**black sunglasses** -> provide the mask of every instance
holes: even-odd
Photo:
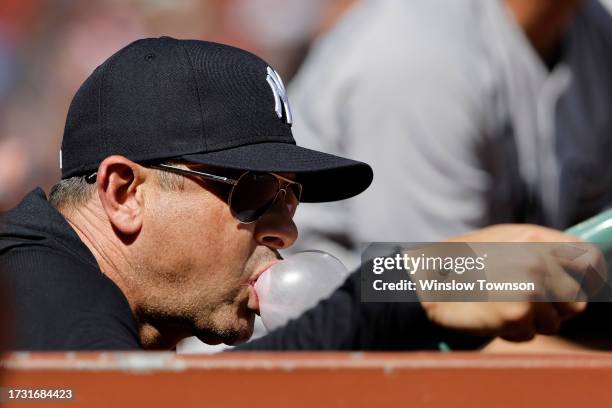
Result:
[[[289,213],[292,218],[301,199],[302,185],[294,181],[273,173],[248,171],[242,174],[238,179],[234,179],[204,172],[181,168],[166,164],[151,164],[146,167],[178,174],[198,177],[206,180],[215,181],[231,185],[231,191],[228,198],[228,204],[234,217],[242,223],[247,224],[255,222],[261,218],[274,204],[281,193]]]

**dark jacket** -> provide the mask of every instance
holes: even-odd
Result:
[[[23,350],[136,350],[140,347],[137,327],[126,298],[118,287],[101,272],[93,255],[59,212],[49,204],[42,189],[36,189],[26,196],[19,206],[3,215],[0,230],[0,275],[8,289],[10,312],[13,318],[12,349]]]

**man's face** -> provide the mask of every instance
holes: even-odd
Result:
[[[254,314],[259,308],[253,284],[257,277],[279,258],[276,250],[291,246],[297,237],[297,229],[286,207],[281,199],[254,224],[242,224],[233,217],[227,202],[230,187],[221,183],[204,181],[189,176],[184,178],[183,189],[169,190],[159,186],[148,188],[146,199],[147,210],[141,233],[142,241],[141,265],[148,265],[142,271],[142,280],[138,286],[146,289],[146,309],[142,312],[147,316],[156,316],[160,319],[159,326],[167,326],[169,330],[197,336],[203,341],[210,344],[224,342],[229,344],[248,339],[253,331]],[[189,165],[190,168],[237,178],[238,174]]]

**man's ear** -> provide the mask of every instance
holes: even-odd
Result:
[[[99,165],[97,176],[97,190],[102,206],[114,228],[125,235],[130,235],[138,233],[142,227],[144,212],[144,201],[142,189],[146,176],[139,165],[122,156],[115,155],[107,158]]]

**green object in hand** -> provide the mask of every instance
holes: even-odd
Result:
[[[612,259],[612,208],[605,211],[574,226],[564,231],[568,234],[593,243],[598,246],[608,260]]]
[[[452,351],[450,347],[446,342],[442,341],[441,340],[438,344],[439,351],[442,352],[450,352]]]

